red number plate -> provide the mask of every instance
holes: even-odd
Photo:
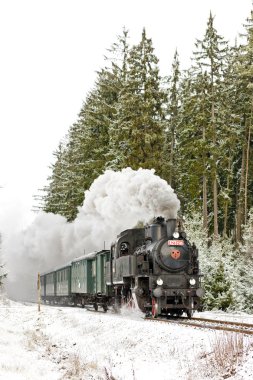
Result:
[[[182,246],[184,245],[184,241],[182,240],[168,240],[168,245],[173,246]]]

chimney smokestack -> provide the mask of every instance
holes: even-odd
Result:
[[[168,238],[174,237],[173,236],[174,231],[175,233],[176,227],[176,221],[177,223],[176,219],[169,219],[166,221],[167,227],[167,234]]]

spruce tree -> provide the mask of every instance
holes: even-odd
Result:
[[[228,48],[222,37],[218,35],[213,23],[215,21],[211,13],[208,21],[206,33],[202,41],[197,41],[196,47],[200,50],[195,51],[196,63],[201,69],[206,68],[208,73],[210,86],[208,96],[209,94],[210,108],[209,127],[212,138],[209,142],[210,150],[210,159],[213,197],[213,226],[214,236],[217,237],[219,232],[218,227],[218,169],[217,164],[219,160],[219,141],[222,134],[221,128],[222,120],[222,115],[220,111],[222,101],[221,99],[223,88],[222,84],[224,65],[224,59],[228,53]]]
[[[238,82],[237,70],[239,50],[236,46],[231,48],[227,58],[227,63],[224,75],[224,86],[222,100],[223,123],[222,126],[222,140],[220,144],[223,153],[220,157],[220,167],[223,169],[219,171],[219,184],[220,188],[219,195],[219,202],[223,217],[223,224],[222,228],[224,237],[231,235],[235,225],[235,214],[237,199],[236,199],[239,186],[239,176],[241,159],[243,135],[242,130],[242,122],[240,101],[241,95],[244,90]]]
[[[155,168],[160,175],[162,169],[162,153],[164,138],[164,115],[162,107],[165,96],[164,92],[161,88],[161,79],[159,75],[158,60],[153,51],[152,41],[146,37],[146,32],[143,30],[141,42],[130,50],[127,62],[127,66],[126,79],[120,91],[116,118],[110,129],[110,148],[112,153],[111,168],[120,169],[128,166],[136,169],[140,167],[147,168]]]
[[[179,57],[176,49],[172,65],[172,72],[168,82],[169,87],[168,90],[168,97],[166,111],[166,124],[165,133],[164,152],[163,173],[163,177],[172,187],[176,186],[177,182],[177,172],[175,156],[176,145],[176,141],[178,122],[178,117],[180,105],[180,98],[179,94],[180,82],[180,78]]]
[[[204,228],[207,228],[207,211],[205,212],[207,205],[207,201],[202,201],[206,199],[206,184],[204,189],[204,178],[207,183],[207,176],[209,152],[207,145],[208,131],[206,131],[206,121],[208,117],[208,103],[207,96],[209,84],[206,73],[195,75],[190,69],[183,77],[181,86],[180,99],[181,105],[178,117],[176,155],[177,179],[177,188],[182,204],[183,210],[189,211],[192,204],[195,211],[203,209],[203,218]]]
[[[205,34],[203,40],[196,40],[193,65],[189,72],[188,78],[184,82],[182,102],[180,116],[180,140],[179,145],[181,162],[184,160],[190,163],[187,168],[184,177],[185,181],[183,192],[186,186],[193,196],[195,187],[195,200],[200,208],[202,205],[204,226],[206,228],[210,219],[209,230],[217,238],[219,232],[218,225],[218,194],[219,189],[218,187],[221,167],[218,165],[222,156],[222,148],[224,133],[223,127],[224,123],[223,102],[222,104],[225,61],[228,52],[228,48],[227,44],[214,28],[214,18],[210,13]],[[202,183],[201,191],[198,183]]]
[[[240,246],[240,251],[234,272],[236,274],[234,290],[237,302],[237,309],[252,313],[253,309],[253,290],[252,286],[253,274],[253,207],[249,212],[246,225],[244,227],[242,237],[243,237],[242,242]]]
[[[238,103],[241,120],[241,165],[240,169],[239,192],[237,200],[236,219],[236,240],[237,242],[241,241],[242,229],[242,225],[247,222],[247,218],[248,212],[253,203],[253,194],[252,190],[253,180],[253,166],[251,158],[253,149],[252,126],[253,98],[252,92],[253,84],[253,12],[252,10],[250,18],[247,19],[246,30],[246,44],[241,46],[236,67],[237,75],[236,85],[239,90]]]
[[[66,156],[67,152],[65,142],[62,141],[59,145],[57,150],[53,154],[55,158],[55,162],[51,165],[51,169],[52,173],[48,179],[48,185],[44,187],[43,192],[45,194],[40,197],[42,202],[41,207],[45,212],[51,212],[56,214],[60,214],[68,217],[68,188],[66,182]]]
[[[231,284],[225,274],[224,268],[224,264],[221,262],[219,262],[216,268],[211,270],[206,276],[205,283],[205,292],[204,301],[206,309],[210,310],[215,309],[220,309],[226,311],[230,307],[232,307],[233,303],[233,296],[231,288]]]
[[[84,191],[88,189],[93,181],[103,172],[107,164],[109,153],[109,129],[115,117],[116,111],[115,107],[118,100],[118,94],[122,84],[123,69],[113,61],[111,67],[103,69],[98,73],[97,80],[93,89],[88,95],[79,114],[78,120],[70,128],[66,140],[63,153],[60,151],[56,153],[56,162],[52,168],[52,173],[49,186],[45,188],[44,204],[43,209],[47,212],[53,212],[58,213],[66,217],[68,221],[75,219],[78,211],[78,206],[82,205],[84,197]],[[127,46],[125,42],[126,33],[121,41],[124,46],[122,51],[123,57],[123,67]]]

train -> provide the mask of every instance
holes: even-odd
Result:
[[[102,308],[105,312],[110,308],[118,311],[123,305],[136,306],[147,316],[155,318],[162,316],[168,317],[173,316],[181,316],[184,312],[189,319],[195,311],[201,309],[201,300],[204,294],[201,284],[202,275],[199,267],[198,250],[194,243],[190,243],[183,228],[182,220],[176,219],[166,219],[162,217],[156,217],[152,222],[143,227],[128,229],[120,233],[112,244],[110,250],[103,250],[89,253],[75,259],[58,268],[40,274],[40,292],[43,302],[51,304],[68,304],[85,307],[91,307],[97,310]]]

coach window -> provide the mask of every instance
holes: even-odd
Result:
[[[94,259],[92,262],[92,277],[96,277],[96,262]]]

